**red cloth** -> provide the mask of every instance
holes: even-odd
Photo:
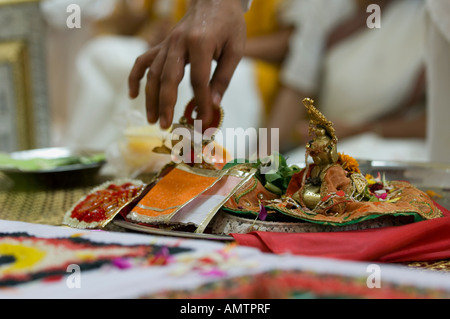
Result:
[[[355,231],[315,233],[295,233],[253,232],[246,234],[231,234],[239,244],[258,248],[264,252],[270,252],[278,254],[287,253],[302,255],[362,261],[397,262],[439,260],[450,258],[450,211],[437,204],[445,217],[422,221],[401,226]]]

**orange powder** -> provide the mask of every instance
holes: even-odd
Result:
[[[194,198],[211,186],[218,178],[199,175],[175,168],[174,168],[155,185],[145,196],[131,212],[151,217],[159,217],[169,215],[177,210],[188,201]]]

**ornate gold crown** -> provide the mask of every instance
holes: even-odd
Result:
[[[330,136],[334,143],[337,143],[337,139],[333,125],[333,123],[326,118],[314,105],[314,100],[308,98],[303,99],[303,103],[305,106],[310,117],[309,122],[309,134],[310,136],[314,127],[320,127],[324,128],[329,136]]]

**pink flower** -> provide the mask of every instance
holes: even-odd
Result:
[[[384,200],[386,199],[388,194],[385,192],[380,194],[375,194],[375,196],[379,199]]]

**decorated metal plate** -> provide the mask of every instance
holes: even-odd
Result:
[[[198,233],[182,231],[168,230],[141,225],[134,223],[121,220],[116,220],[112,222],[118,226],[131,230],[150,234],[155,235],[167,236],[188,238],[195,239],[219,240],[224,241],[230,241],[234,240],[233,237],[226,235],[222,235],[202,233]]]

